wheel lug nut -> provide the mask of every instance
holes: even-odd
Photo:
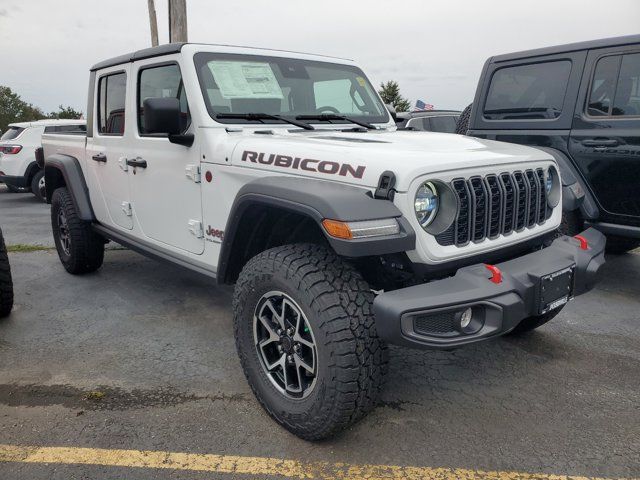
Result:
[[[278,328],[276,332],[280,337],[283,333],[283,330],[279,328]]]
[[[282,345],[278,345],[277,348],[279,353],[282,353],[283,352],[283,348]]]
[[[293,335],[294,331],[293,328],[289,328],[288,330],[287,328],[287,334],[289,335]]]
[[[301,344],[295,344],[294,346],[294,350],[297,352],[299,352],[301,348],[300,345]]]

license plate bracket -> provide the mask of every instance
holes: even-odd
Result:
[[[571,266],[544,276],[540,278],[539,289],[538,315],[544,314],[550,311],[560,307],[573,298],[573,292],[575,264]]]

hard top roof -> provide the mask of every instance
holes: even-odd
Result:
[[[282,50],[231,45],[215,44],[187,43],[173,43],[165,44],[140,50],[108,59],[93,65],[90,70],[95,71],[100,69],[118,65],[144,59],[156,57],[180,52],[183,46],[188,45],[194,45],[213,46],[237,48],[239,50],[256,50],[256,53],[277,52],[283,52],[297,54],[301,54],[301,52],[297,52]],[[349,59],[313,54],[304,54],[331,59],[342,60],[351,60]]]
[[[45,119],[43,120],[32,121],[24,122],[17,122],[8,124],[8,127],[12,127],[27,128],[33,126],[40,126],[63,125],[79,125],[86,124],[86,120],[82,119]]]
[[[491,58],[491,62],[500,62],[532,57],[542,56],[569,52],[627,45],[632,44],[640,44],[640,35],[631,35],[601,39],[548,47],[510,53],[495,56]]]

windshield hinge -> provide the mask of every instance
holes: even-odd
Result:
[[[124,201],[121,204],[122,211],[124,212],[126,216],[132,216],[132,207],[130,202]]]
[[[197,238],[203,238],[204,236],[204,232],[202,222],[201,222],[197,220],[189,220],[188,223],[188,230]]]
[[[386,171],[381,174],[379,179],[378,186],[375,191],[374,198],[379,199],[393,200],[395,193],[395,184],[396,178],[394,173],[390,171]]]
[[[201,181],[201,173],[200,166],[198,165],[187,165],[185,168],[185,173],[186,177],[190,179],[195,183],[200,183]]]

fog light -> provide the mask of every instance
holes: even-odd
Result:
[[[471,323],[473,315],[472,309],[469,307],[463,311],[460,317],[459,323],[460,327],[461,330],[465,330],[468,328]]]
[[[485,311],[483,307],[476,306],[474,307],[468,307],[463,310],[458,310],[455,314],[455,328],[461,333],[465,335],[470,335],[478,333],[484,325],[485,319]]]

